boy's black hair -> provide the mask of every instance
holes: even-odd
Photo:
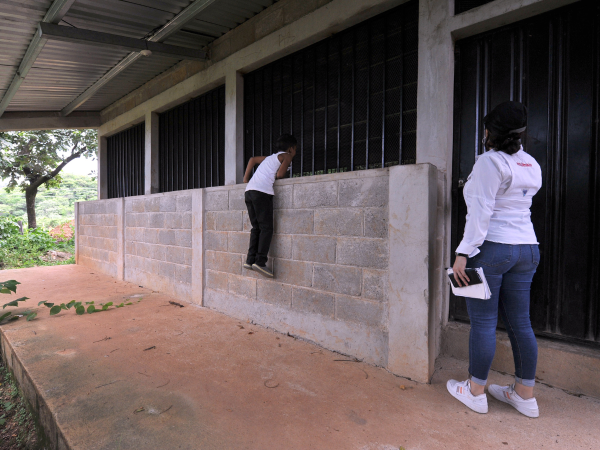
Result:
[[[297,146],[297,140],[293,135],[289,134],[282,134],[277,140],[275,144],[275,150],[279,152],[287,152],[288,149],[292,147]]]

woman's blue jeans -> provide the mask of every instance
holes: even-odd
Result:
[[[496,331],[499,314],[504,324],[511,342],[514,360],[516,381],[526,386],[534,387],[537,359],[537,343],[531,326],[530,315],[530,289],[532,280],[540,261],[538,245],[511,245],[485,241],[480,247],[480,253],[468,261],[467,267],[471,268],[482,267],[491,291],[491,298],[486,300],[467,298],[466,302],[471,324],[469,344],[469,371],[472,382],[485,386],[496,348]]]

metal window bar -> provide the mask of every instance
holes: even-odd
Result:
[[[225,87],[221,86],[159,115],[159,191],[163,192],[219,186],[224,184],[225,107]]]
[[[290,172],[294,177],[384,167],[399,164],[408,164],[416,162],[416,105],[418,21],[418,2],[413,0],[333,36],[245,75],[244,104],[244,157],[246,164],[251,156],[271,154],[274,140],[282,133],[291,132],[298,140],[298,155],[292,165]],[[273,98],[276,92],[280,99]]]
[[[107,166],[108,198],[117,198],[144,194],[144,181],[145,139],[145,124],[142,123],[107,138]]]

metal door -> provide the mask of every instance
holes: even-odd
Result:
[[[482,152],[483,116],[496,105],[510,99],[524,102],[530,111],[525,149],[540,163],[543,173],[543,187],[533,200],[532,218],[539,242],[542,259],[532,285],[531,316],[534,329],[537,334],[584,343],[600,344],[600,162],[598,133],[600,68],[600,2],[586,0],[509,26],[459,41],[456,46],[453,191],[453,216],[452,245],[455,250],[464,230],[466,210],[461,187],[471,171],[476,155]],[[464,299],[451,297],[450,319],[469,320]]]

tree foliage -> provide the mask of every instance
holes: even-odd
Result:
[[[11,132],[0,132],[0,177],[4,180],[8,179],[7,191],[18,188],[25,193],[27,207],[28,223],[30,228],[36,228],[35,207],[35,198],[39,187],[43,184],[48,188],[57,187],[61,182],[60,171],[71,161],[80,157],[88,158],[96,156],[97,144],[97,131],[89,130],[46,130]]]

